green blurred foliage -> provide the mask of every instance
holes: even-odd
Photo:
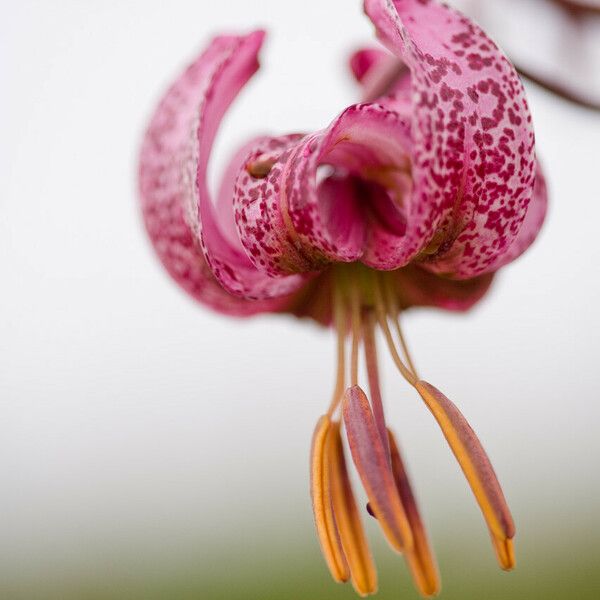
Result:
[[[287,545],[270,545],[264,540],[241,540],[227,548],[212,546],[191,554],[175,568],[158,566],[152,571],[125,564],[109,573],[101,571],[75,574],[54,574],[50,581],[33,581],[9,588],[0,586],[0,597],[4,600],[272,600],[350,600],[357,597],[349,584],[343,585],[333,583],[329,577],[316,546],[308,535],[294,535]],[[519,549],[517,569],[510,573],[502,573],[495,564],[491,548],[474,547],[473,538],[437,544],[443,588],[441,598],[445,600],[516,600],[523,599],[566,600],[599,600],[600,594],[597,533],[593,531],[588,539],[581,531],[575,538],[562,535],[554,538],[549,532]],[[418,598],[401,558],[379,543],[374,549],[379,571],[379,587],[378,600],[399,599],[414,600]]]

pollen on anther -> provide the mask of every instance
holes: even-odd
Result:
[[[246,166],[246,170],[251,176],[255,178],[260,179],[264,178],[268,176],[273,166],[276,161],[276,159],[272,157],[268,157],[260,156],[256,160],[249,162]]]

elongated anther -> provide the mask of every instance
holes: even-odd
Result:
[[[363,333],[365,356],[365,360],[369,384],[369,390],[373,415],[379,432],[383,442],[387,457],[389,457],[389,445],[387,428],[386,426],[380,387],[375,330],[376,318],[373,310],[367,310],[363,324]]]
[[[509,568],[514,562],[512,543],[508,543],[515,536],[515,526],[501,488],[489,459],[475,433],[457,407],[443,394],[432,385],[420,380],[415,387],[439,424],[468,481],[488,525],[500,563],[503,568]]]
[[[497,559],[502,569],[508,571],[513,570],[516,564],[514,550],[513,539],[498,539],[491,535],[493,545],[496,552]]]
[[[410,523],[414,542],[413,549],[406,553],[406,558],[416,586],[422,596],[429,597],[438,594],[441,586],[436,561],[430,546],[425,528],[421,519],[417,504],[396,442],[393,433],[388,430],[392,469],[396,485],[403,505]]]
[[[318,422],[312,440],[310,473],[312,506],[317,533],[322,552],[333,579],[337,582],[344,582],[350,580],[350,572],[344,554],[334,518],[331,497],[331,482],[329,478],[330,470],[327,464],[327,436],[332,424],[328,416],[322,416]]]
[[[362,596],[373,594],[377,591],[377,575],[362,523],[358,512],[346,466],[340,431],[340,422],[333,422],[327,434],[326,449],[330,471],[331,491],[331,496],[335,520],[346,560],[350,570],[352,584],[357,593]]]
[[[346,390],[343,402],[343,416],[352,457],[368,497],[371,508],[392,548],[400,552],[410,550],[413,545],[413,541],[410,524],[401,502],[394,480],[386,451],[376,425],[368,399],[360,387],[355,385]]]

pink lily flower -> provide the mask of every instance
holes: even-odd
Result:
[[[145,224],[160,259],[174,279],[197,300],[222,313],[239,316],[270,312],[309,317],[336,330],[338,370],[331,404],[316,426],[311,453],[311,494],[318,537],[327,564],[335,581],[350,581],[361,596],[377,591],[376,573],[348,475],[341,432],[344,427],[350,452],[369,500],[368,510],[378,521],[392,549],[404,554],[418,590],[426,597],[438,593],[440,586],[436,564],[396,440],[385,422],[377,365],[376,330],[380,330],[402,376],[423,400],[443,432],[464,473],[485,518],[500,565],[505,569],[514,567],[514,524],[489,459],[464,417],[450,400],[418,375],[400,327],[399,316],[409,306],[430,306],[459,311],[468,309],[486,293],[496,271],[522,254],[534,239],[544,220],[547,199],[544,179],[535,157],[533,127],[523,87],[512,65],[483,31],[467,18],[435,0],[365,0],[365,10],[391,54],[367,49],[354,55],[350,66],[363,88],[364,102],[347,107],[325,128],[314,133],[257,137],[234,154],[214,201],[207,187],[207,166],[220,121],[241,88],[255,72],[264,32],[216,37],[165,94],[150,123],[140,155],[140,190]],[[370,400],[359,385],[359,360],[362,347],[367,370]]]

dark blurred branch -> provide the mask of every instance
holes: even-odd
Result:
[[[553,82],[547,79],[538,76],[532,72],[516,64],[515,67],[521,76],[527,79],[533,83],[562,98],[572,103],[588,109],[600,112],[600,100],[592,98],[587,98],[582,95],[557,82]]]
[[[585,16],[596,15],[600,16],[600,4],[597,3],[593,4],[582,1],[572,0],[548,0],[551,2],[578,16]]]

